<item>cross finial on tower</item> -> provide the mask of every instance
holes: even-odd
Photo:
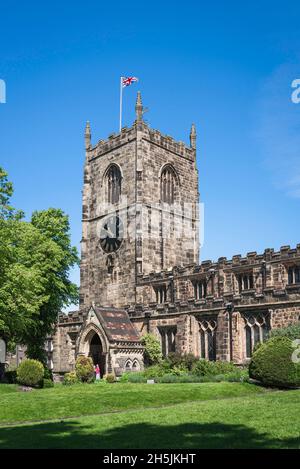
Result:
[[[85,129],[85,146],[86,150],[89,150],[91,146],[91,134],[90,123],[91,122],[87,121]]]
[[[190,144],[191,148],[195,150],[196,148],[196,131],[195,124],[192,124],[190,135]]]
[[[143,107],[142,103],[141,94],[139,90],[137,94],[136,107],[135,105],[136,118],[137,122],[141,122],[143,119]]]

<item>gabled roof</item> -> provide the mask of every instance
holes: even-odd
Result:
[[[137,331],[131,322],[129,318],[128,314],[125,310],[112,308],[105,308],[94,306],[93,308],[96,314],[108,337],[109,341],[117,341],[136,342],[140,342],[140,337]]]

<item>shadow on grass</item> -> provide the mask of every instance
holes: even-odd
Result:
[[[144,449],[157,448],[189,448],[193,449],[212,448],[300,448],[300,438],[273,439],[267,434],[258,433],[254,430],[242,425],[232,425],[220,423],[208,423],[204,424],[190,423],[171,426],[160,426],[147,423],[129,424],[107,430],[101,429],[101,418],[95,425],[84,425],[76,420],[7,428],[0,428],[0,448],[92,448],[115,449],[135,449],[140,448]]]

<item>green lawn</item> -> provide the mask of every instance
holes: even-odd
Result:
[[[243,448],[300,448],[300,391],[267,391],[263,388],[244,383],[163,384],[159,385],[133,384],[118,384],[109,385],[83,385],[68,387],[58,386],[52,389],[36,390],[29,393],[17,392],[15,386],[0,385],[0,448],[222,448],[226,447]],[[34,422],[34,420],[50,420],[58,419],[46,422]]]

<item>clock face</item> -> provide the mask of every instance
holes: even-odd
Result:
[[[121,218],[117,216],[110,216],[105,219],[102,225],[100,233],[100,244],[104,252],[109,253],[118,250],[121,245],[123,238],[123,224]]]

